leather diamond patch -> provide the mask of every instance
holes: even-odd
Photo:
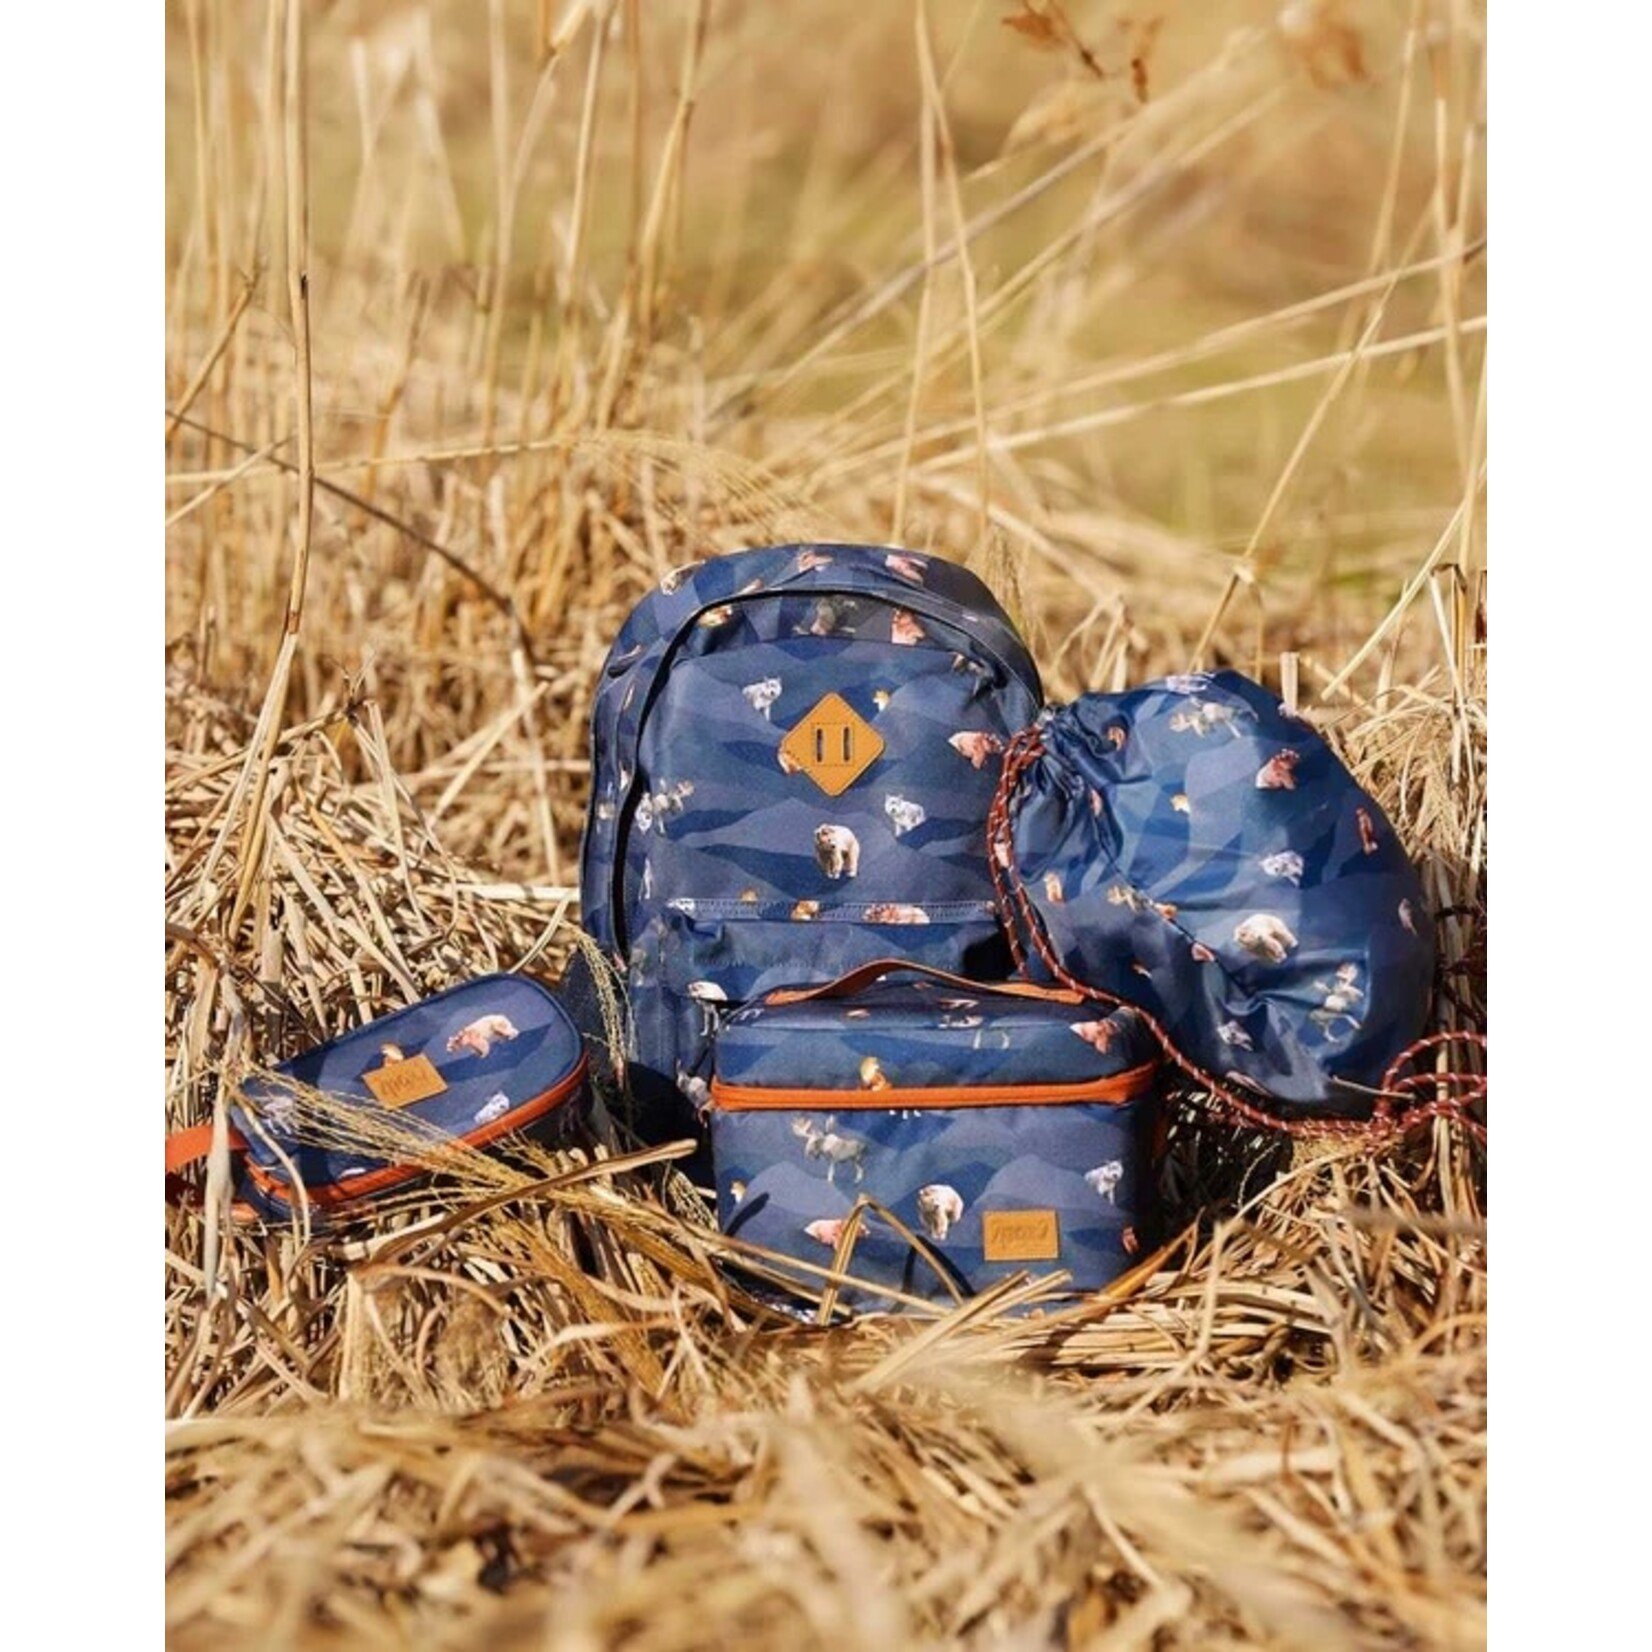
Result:
[[[779,747],[781,767],[789,773],[800,772],[809,776],[828,796],[840,796],[885,750],[885,740],[836,692],[826,694],[787,735]]]

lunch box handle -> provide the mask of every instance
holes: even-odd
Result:
[[[1064,1004],[1083,1003],[1082,995],[1068,989],[1047,987],[1025,982],[984,983],[924,964],[893,958],[870,961],[824,985],[804,988],[780,988],[765,994],[761,1001],[768,1005],[786,1005],[817,1000],[850,997],[891,974],[902,973],[920,976],[974,993],[994,994]]]

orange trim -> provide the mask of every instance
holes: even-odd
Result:
[[[170,1175],[208,1156],[212,1146],[213,1123],[209,1121],[174,1133],[166,1138],[166,1173]],[[229,1145],[232,1152],[245,1149],[246,1141],[233,1126],[228,1126]]]
[[[1016,1105],[1055,1105],[1089,1103],[1121,1103],[1138,1098],[1151,1088],[1160,1064],[1150,1061],[1121,1073],[1081,1083],[1021,1084],[994,1088],[990,1084],[876,1089],[782,1089],[777,1087],[730,1085],[714,1078],[710,1089],[712,1105],[728,1111],[768,1110],[848,1111],[911,1108],[959,1108]]]
[[[891,958],[871,961],[825,984],[813,987],[774,989],[760,1000],[767,1005],[786,1005],[817,1000],[850,996],[889,974],[908,973],[934,980],[974,993],[1008,996],[1045,1002],[1076,1004],[1085,1002],[1080,994],[1069,989],[1045,987],[1034,983],[1018,981],[985,983],[927,965]]]
[[[454,1144],[480,1148],[547,1113],[569,1098],[587,1078],[589,1059],[583,1052],[578,1065],[566,1080],[472,1132],[448,1139]],[[424,1165],[395,1165],[335,1182],[304,1187],[305,1196],[310,1203],[324,1210],[367,1197],[429,1172]],[[248,1160],[245,1171],[258,1186],[289,1204],[295,1201],[292,1184]]]

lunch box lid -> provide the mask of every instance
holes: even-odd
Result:
[[[889,962],[868,966],[823,988],[776,989],[731,1015],[719,1030],[715,1051],[715,1075],[718,1086],[815,1091],[999,1088],[1095,1083],[1156,1062],[1159,1048],[1139,1016],[1129,1008],[1109,1009],[1069,992],[1021,983],[978,983]]]

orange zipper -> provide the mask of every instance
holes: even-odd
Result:
[[[969,1085],[873,1089],[782,1089],[777,1087],[732,1085],[713,1078],[710,1092],[712,1105],[728,1111],[773,1110],[845,1111],[1096,1103],[1121,1103],[1138,1098],[1151,1088],[1159,1064],[1154,1060],[1120,1073],[1081,1083],[1020,1084],[1011,1086]]]
[[[566,1079],[471,1133],[449,1138],[454,1143],[479,1148],[555,1109],[580,1087],[588,1073],[588,1056],[582,1053],[579,1063]],[[324,1209],[359,1200],[430,1172],[423,1165],[398,1165],[325,1184],[305,1185],[304,1193],[309,1202]],[[289,1203],[294,1202],[293,1184],[274,1175],[249,1159],[244,1169],[257,1186]]]

